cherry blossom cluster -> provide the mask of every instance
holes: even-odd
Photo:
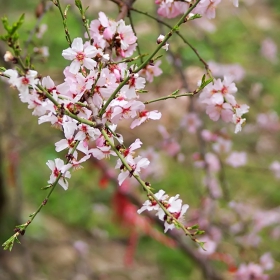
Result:
[[[132,29],[130,25],[126,25],[122,19],[117,22],[113,20],[108,19],[108,17],[102,12],[99,13],[99,18],[95,20],[91,21],[89,31],[91,38],[94,42],[94,46],[99,49],[103,49],[108,48],[115,52],[116,56],[121,57],[130,57],[136,49],[137,43],[136,44],[137,38],[134,34]]]
[[[124,119],[133,119],[131,125],[132,129],[150,119],[159,120],[162,114],[157,111],[147,111],[143,102],[139,101],[139,93],[145,86],[145,80],[136,73],[125,63],[116,63],[109,54],[114,50],[117,56],[125,57],[131,55],[136,45],[136,39],[130,26],[126,26],[123,20],[116,22],[110,20],[101,12],[98,20],[93,20],[90,25],[90,32],[92,43],[88,41],[84,43],[82,38],[75,38],[70,47],[61,53],[64,58],[71,61],[70,66],[65,67],[64,74],[65,78],[63,83],[58,85],[48,76],[41,79],[37,79],[37,71],[30,70],[22,76],[15,70],[7,70],[3,73],[9,77],[9,83],[18,89],[21,101],[28,104],[28,108],[33,110],[32,114],[39,117],[39,124],[47,122],[63,130],[64,138],[55,143],[56,151],[68,150],[68,163],[64,164],[62,158],[46,162],[52,172],[50,179],[47,183],[53,184],[58,178],[58,182],[65,190],[69,187],[66,179],[71,177],[69,170],[71,167],[76,168],[92,156],[98,159],[102,159],[111,155],[118,156],[112,147],[116,138],[121,148],[123,144],[123,137],[115,132],[118,123]],[[140,173],[141,168],[146,168],[149,164],[149,160],[140,156],[134,157],[132,152],[141,146],[142,142],[138,139],[128,149],[120,148],[120,152],[126,160],[132,170],[127,170],[119,160],[116,166],[121,172],[119,178],[120,185],[128,177]],[[113,98],[102,115],[101,111],[109,98]],[[109,143],[100,132],[104,128],[109,138]],[[120,86],[121,82],[127,78],[127,83]],[[84,155],[78,160],[78,151]],[[116,95],[112,97],[112,93],[116,91]]]
[[[205,129],[201,131],[201,136],[203,140],[207,143],[211,144],[212,152],[206,152],[203,158],[200,153],[193,153],[194,166],[198,168],[203,168],[207,169],[206,175],[203,181],[203,185],[205,185],[213,198],[217,199],[222,197],[222,192],[218,178],[218,172],[220,172],[222,168],[222,162],[234,168],[237,168],[246,165],[247,161],[247,153],[245,152],[232,151],[232,142],[229,137],[225,132],[213,133],[210,131]]]
[[[190,0],[180,1],[182,0],[155,0],[155,3],[160,6],[159,7],[157,11],[160,16],[168,18],[172,18],[176,17],[181,14],[184,14],[194,3],[194,1]],[[211,19],[215,18],[216,14],[216,10],[217,6],[222,0],[201,0],[198,4],[193,11],[193,13],[198,14],[205,16],[209,19]],[[236,0],[231,0],[236,8],[237,6],[238,8],[239,2],[240,1]]]
[[[267,270],[266,267],[255,263],[250,262],[252,263],[245,264],[241,264],[238,269],[234,276],[234,279],[237,280],[242,279],[247,280],[254,279],[263,280],[267,280],[269,279],[269,275],[263,273]]]
[[[166,232],[175,228],[176,223],[175,219],[180,222],[182,222],[185,214],[189,207],[188,203],[182,205],[182,200],[180,199],[178,194],[175,196],[170,197],[166,194],[164,190],[161,190],[155,194],[155,198],[151,197],[149,197],[149,199],[145,201],[142,207],[137,211],[139,214],[146,210],[149,211],[156,211],[156,215],[160,220],[164,221],[164,228],[165,226],[164,232]],[[171,213],[173,217],[168,216],[162,208],[161,205]]]
[[[206,112],[212,121],[217,121],[221,118],[225,122],[231,122],[236,125],[235,129],[235,133],[242,131],[242,126],[246,120],[243,115],[249,111],[249,106],[245,104],[241,105],[237,103],[234,95],[237,91],[236,85],[233,81],[231,76],[225,76],[223,81],[220,79],[214,79],[213,83],[209,84],[204,88],[199,97],[200,101],[206,105]]]
[[[244,203],[233,201],[229,202],[228,207],[221,206],[220,202],[208,196],[202,200],[200,208],[192,211],[189,215],[189,219],[199,224],[207,233],[201,239],[205,244],[206,251],[199,250],[201,254],[210,259],[215,259],[219,253],[219,244],[222,245],[224,236],[223,231],[226,230],[226,235],[230,234],[241,247],[249,251],[250,249],[254,251],[261,246],[261,242],[264,240],[263,236],[263,232],[271,238],[278,241],[280,234],[279,220],[280,216],[279,207],[270,210],[266,210]],[[235,279],[269,279],[260,277],[267,277],[265,271],[272,269],[274,261],[270,253],[265,253],[260,257],[259,264],[252,262],[248,264],[241,263],[238,268],[236,262],[240,260],[235,260],[233,256],[229,256],[225,259],[220,260],[226,263],[234,274]],[[222,227],[217,227],[213,222],[213,217],[222,223]]]

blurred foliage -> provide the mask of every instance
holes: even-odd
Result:
[[[212,60],[221,63],[240,63],[246,70],[246,79],[238,85],[239,90],[238,97],[251,104],[249,93],[251,84],[259,81],[263,86],[260,96],[252,101],[251,110],[248,119],[254,121],[257,113],[274,110],[280,113],[280,96],[278,92],[280,85],[280,64],[272,64],[260,55],[260,42],[268,36],[274,39],[278,47],[280,43],[279,28],[265,28],[256,23],[262,14],[272,21],[271,26],[276,26],[275,20],[279,22],[280,1],[272,0],[249,7],[243,7],[242,0],[240,10],[223,13],[227,6],[217,10],[217,18],[213,21],[217,26],[217,31],[211,34],[200,31],[193,25],[186,25],[182,31],[206,61]],[[85,165],[84,169],[73,173],[69,182],[70,186],[67,192],[58,187],[43,211],[43,215],[52,215],[71,227],[89,230],[99,228],[107,232],[111,238],[128,237],[116,224],[112,224],[111,199],[115,186],[111,185],[106,189],[100,190],[98,183],[100,175],[91,165]],[[20,151],[20,170],[25,201],[34,208],[42,201],[45,192],[39,189],[45,186],[49,175],[45,162],[56,157],[53,143],[61,138],[61,133],[44,124],[38,127],[36,118],[32,117],[23,104],[13,98],[14,110],[12,114]],[[252,134],[245,137],[241,135],[234,136],[234,149],[249,151],[249,165],[252,169],[235,169],[227,167],[225,171],[229,186],[230,198],[238,198],[255,197],[256,201],[250,203],[258,203],[266,207],[277,207],[280,203],[280,193],[278,184],[268,172],[258,172],[258,168],[265,168],[279,154],[279,150],[268,153],[266,158],[261,157],[255,147],[257,135]],[[191,154],[189,153],[183,166],[174,160],[164,159],[167,171],[161,180],[152,184],[155,189],[163,189],[172,195],[179,193],[184,201],[192,208],[199,207],[201,202],[199,198],[202,191],[206,192],[201,186],[199,171],[193,171]],[[136,255],[141,259],[146,257],[150,262],[157,262],[162,273],[162,279],[192,279],[196,280],[200,277],[191,260],[177,250],[166,248],[147,237],[141,239]],[[40,43],[49,46],[50,58],[44,63],[34,63],[41,75],[51,75],[54,80],[61,81],[63,77],[61,71],[69,63],[61,57],[62,50],[68,47],[64,35],[63,27],[58,11],[52,7],[41,22],[47,24],[48,29]],[[15,21],[24,11],[26,20],[21,30],[21,40],[25,41],[36,22],[33,12],[38,1],[0,1],[2,15],[7,15],[10,21]],[[139,34],[139,44],[143,53],[148,53],[154,47],[158,32],[156,23],[142,15],[133,13],[136,30]],[[201,66],[195,55],[174,35],[170,43],[172,50],[182,58],[184,68],[192,65]],[[160,89],[162,95],[167,95],[171,92],[164,92],[164,86],[177,75],[164,57],[162,68],[164,72],[163,77],[156,80],[154,85],[147,87],[151,89]],[[68,22],[71,38],[83,35],[84,31],[78,14],[72,6],[68,12]],[[280,259],[277,243],[267,239],[264,247],[270,249],[276,259]],[[43,235],[40,225],[36,224],[28,229],[27,238]],[[153,13],[154,5],[147,6],[146,1],[136,1],[136,8]],[[95,203],[105,205],[109,212],[101,213],[92,210]],[[114,4],[109,4],[107,13],[115,19],[118,11]],[[100,7],[95,8],[93,3],[88,13],[90,19],[96,18]],[[184,137],[187,152],[189,143],[193,147],[196,141],[190,137]],[[220,124],[212,124],[206,119],[206,124],[218,128]],[[140,137],[144,140],[151,141],[148,137]],[[1,92],[1,98],[6,94]],[[169,20],[171,25],[175,21]],[[105,6],[101,7],[105,12]],[[146,125],[153,127],[151,123]]]

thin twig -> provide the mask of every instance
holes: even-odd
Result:
[[[198,58],[203,64],[210,78],[212,78],[212,74],[208,64],[207,63],[200,55],[198,51],[193,46],[190,42],[186,40],[182,34],[177,30],[175,32],[182,40],[182,41],[190,47]],[[130,10],[147,16],[148,17],[154,20],[171,29],[172,27],[172,26],[161,20],[156,17],[155,17],[151,15],[146,12],[143,12],[139,10],[132,7]]]

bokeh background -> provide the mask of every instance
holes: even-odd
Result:
[[[116,182],[107,178],[94,161],[84,165],[83,169],[73,173],[68,192],[58,187],[49,201],[21,239],[21,245],[16,244],[12,252],[0,251],[0,279],[157,279],[192,280],[205,279],[199,265],[183,250],[168,246],[169,240],[156,241],[152,230],[148,233],[140,229],[135,233],[131,224],[123,223],[116,210],[116,204],[121,203],[116,196]],[[237,100],[250,106],[246,125],[240,134],[234,135],[234,127],[220,122],[214,123],[204,114],[200,114],[205,128],[214,131],[224,128],[233,140],[234,150],[245,151],[249,159],[245,167],[235,168],[225,165],[220,178],[226,187],[226,195],[218,200],[220,214],[230,201],[239,201],[252,207],[279,212],[280,196],[279,182],[269,169],[271,162],[279,159],[279,136],[280,124],[278,118],[280,111],[280,68],[277,48],[280,42],[280,2],[276,0],[240,0],[240,8],[235,8],[230,1],[224,0],[217,10],[216,20],[202,22],[199,26],[196,22],[182,26],[181,31],[197,50],[204,60],[226,65],[235,64],[233,71],[239,73]],[[57,157],[53,144],[62,138],[61,132],[45,124],[38,126],[37,120],[19,99],[15,90],[10,89],[6,82],[1,82],[0,95],[0,165],[1,169],[0,186],[0,239],[3,243],[13,232],[14,225],[27,221],[29,214],[35,211],[44,198],[45,191],[40,189],[47,184],[49,173],[46,161]],[[184,201],[190,205],[190,211],[203,208],[203,201],[208,194],[202,183],[203,171],[193,166],[193,154],[201,149],[196,135],[188,133],[187,128],[182,125],[182,117],[194,105],[189,98],[161,102],[149,107],[163,112],[163,117],[158,123],[151,121],[132,131],[124,126],[119,128],[129,146],[139,136],[144,143],[143,148],[149,152],[152,146],[158,153],[158,158],[154,158],[155,166],[154,174],[150,177],[155,190],[162,189],[173,195],[179,193]],[[59,84],[63,79],[62,69],[69,64],[61,56],[62,50],[68,48],[58,10],[53,5],[38,24],[48,27],[42,38],[37,38],[35,33],[30,41],[30,32],[38,22],[36,18],[37,1],[5,1],[1,0],[1,16],[7,16],[10,22],[17,20],[21,14],[25,13],[25,22],[21,29],[21,45],[24,50],[26,39],[29,51],[38,46],[49,46],[49,56],[44,59],[34,56],[33,60],[39,73],[43,76],[49,75]],[[174,35],[170,42],[171,53],[161,52],[163,74],[145,88],[150,92],[144,94],[143,100],[168,95],[178,88],[187,87],[193,91],[204,70],[193,51]],[[227,252],[238,262],[256,262],[263,253],[270,251],[275,261],[274,269],[271,273],[271,279],[280,279],[279,252],[279,238],[272,235],[280,220],[278,217],[275,223],[271,224],[260,233],[261,242],[254,246],[239,243],[225,230],[223,241],[219,243],[219,252]],[[155,47],[156,38],[167,29],[141,14],[132,14],[142,53],[150,53]],[[101,1],[81,1],[90,7],[87,13],[89,20],[98,18],[98,12],[103,11],[112,18],[117,18],[118,8],[113,2]],[[67,1],[71,6],[68,13],[68,25],[72,38],[83,36],[84,31],[79,14],[72,1]],[[201,259],[206,259],[219,273],[223,279],[232,279],[232,274],[223,261],[207,258],[201,254]],[[135,8],[155,14],[154,1],[143,0],[135,2]],[[146,196],[135,184],[131,184],[133,195],[144,202]],[[267,114],[272,113],[271,117],[262,124],[257,122],[260,113]],[[1,56],[9,48],[1,42]],[[169,134],[164,136],[158,125],[164,126]],[[211,221],[222,227],[222,222],[218,218]],[[194,250],[199,250],[187,240],[187,244]],[[107,161],[108,166],[114,169],[114,162]],[[162,228],[155,225],[155,230],[162,232]],[[171,26],[176,20],[166,20]],[[185,82],[180,78],[183,73]]]

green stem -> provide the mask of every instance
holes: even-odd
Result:
[[[191,232],[186,229],[185,226],[168,211],[165,206],[161,203],[150,189],[150,186],[147,186],[145,182],[141,179],[139,175],[133,173],[133,170],[126,161],[122,154],[119,152],[111,141],[107,133],[103,128],[101,132],[104,137],[108,143],[117,155],[125,167],[139,183],[147,193],[147,195],[152,197],[157,203],[167,216],[169,216],[175,223],[176,224],[182,228],[185,234],[189,236],[192,240],[197,242],[191,233]]]
[[[136,35],[136,30],[135,30],[132,18],[130,11],[129,10],[128,15],[129,19],[131,27],[132,27],[133,32],[137,38],[138,38]],[[138,43],[137,41],[137,46],[136,46],[138,54],[139,54],[141,63],[143,63],[143,57],[142,57],[140,48]],[[136,40],[138,41],[138,39]]]
[[[144,104],[148,104],[153,103],[159,101],[170,99],[176,99],[180,97],[189,96],[194,96],[194,95],[193,91],[192,93],[187,93],[175,95],[170,95],[159,98],[152,100],[144,102]]]
[[[37,209],[35,212],[30,215],[30,219],[24,224],[17,227],[19,229],[21,229],[12,236],[5,242],[3,243],[4,249],[9,249],[11,250],[15,240],[19,240],[17,238],[20,234],[24,234],[27,228],[32,222],[44,206],[45,206],[58,183],[58,182],[62,176],[62,174],[60,171],[59,174],[57,177],[57,178],[53,184],[51,184],[51,188],[49,192],[41,204]],[[80,142],[81,141],[76,141],[76,142],[74,146],[69,154],[72,155],[73,155],[78,146]],[[66,163],[67,165],[70,161],[70,160],[69,158]]]
[[[188,40],[186,40],[182,34],[181,34],[178,30],[174,32],[182,39],[182,41],[190,47],[200,61],[201,61],[205,68],[210,78],[212,78],[212,74],[208,64],[207,63],[200,55],[199,53]],[[146,12],[143,12],[139,10],[132,7],[130,10],[136,12],[140,14],[142,14],[154,20],[171,29],[172,27],[172,26],[161,20],[151,15]]]
[[[66,108],[64,108],[64,114],[78,121],[78,122],[86,124],[92,127],[96,127],[96,122],[93,122],[89,120],[82,118],[79,117],[75,114],[71,112]],[[41,86],[39,85],[36,86],[43,92],[43,93],[55,106],[60,107],[61,107],[61,104],[58,103],[48,91]]]
[[[67,25],[67,23],[66,18],[63,12],[60,4],[60,0],[52,0],[53,2],[58,8],[60,12],[62,19],[65,33],[66,39],[70,47],[71,47],[72,42],[71,39]]]

